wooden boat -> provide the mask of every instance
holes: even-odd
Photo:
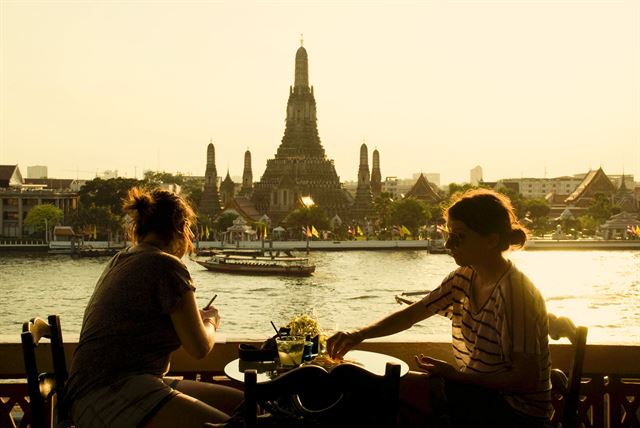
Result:
[[[262,275],[310,276],[315,270],[315,265],[309,264],[308,258],[304,257],[295,257],[288,251],[281,255],[280,251],[274,252],[266,252],[240,253],[236,250],[224,251],[215,252],[212,257],[204,261],[196,260],[197,263],[211,271],[245,274]]]

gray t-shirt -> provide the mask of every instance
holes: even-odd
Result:
[[[186,292],[195,289],[186,266],[177,258],[149,245],[142,244],[116,254],[105,269],[96,286],[85,311],[79,343],[73,357],[67,389],[68,405],[76,398],[96,388],[108,385],[123,377],[136,374],[150,374],[161,376],[168,371],[170,356],[181,344],[169,315],[178,305]]]

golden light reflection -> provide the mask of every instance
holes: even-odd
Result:
[[[588,343],[639,343],[640,334],[623,326],[640,325],[640,252],[602,252],[550,251],[530,252],[514,252],[510,257],[522,271],[526,273],[545,297],[548,311],[560,315],[569,317],[577,324],[589,327]]]

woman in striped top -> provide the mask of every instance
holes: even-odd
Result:
[[[522,247],[527,239],[526,230],[518,223],[509,199],[503,195],[487,189],[474,189],[457,196],[444,212],[448,233],[446,245],[459,268],[449,274],[438,287],[421,300],[371,325],[352,332],[338,332],[328,340],[327,349],[332,357],[339,358],[356,345],[366,339],[390,335],[408,329],[416,323],[437,314],[452,320],[452,341],[455,365],[423,355],[415,356],[421,372],[411,372],[401,381],[402,426],[426,426],[472,427],[543,427],[548,420],[552,412],[549,374],[548,321],[544,299],[531,281],[503,255],[511,247]]]

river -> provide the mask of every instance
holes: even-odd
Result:
[[[198,301],[204,305],[214,293],[218,294],[216,304],[222,316],[221,337],[266,337],[274,333],[269,321],[281,325],[296,314],[309,313],[316,317],[324,330],[350,329],[372,322],[400,308],[393,296],[401,292],[431,289],[437,286],[446,274],[455,268],[454,260],[446,255],[433,255],[423,251],[354,251],[350,252],[312,252],[309,257],[317,266],[316,273],[310,278],[262,277],[243,276],[209,272],[190,260],[185,260],[195,282]],[[588,343],[640,345],[640,251],[519,251],[508,256],[531,278],[545,297],[550,312],[571,317],[576,323],[589,327]],[[67,340],[77,338],[85,305],[108,258],[73,258],[63,255],[0,253],[0,341],[18,341],[21,324],[30,317],[56,313],[61,315],[64,336]],[[450,341],[450,325],[447,319],[435,316],[392,338],[400,340]]]

